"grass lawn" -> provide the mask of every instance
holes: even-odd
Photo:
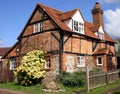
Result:
[[[117,87],[120,86],[120,78],[119,80],[115,82],[101,87],[94,89],[90,90],[90,93],[88,94],[102,94],[104,92]],[[120,94],[120,92],[118,90],[119,93],[115,92],[117,93],[112,93],[115,94]],[[84,94],[86,94],[85,92]]]
[[[63,92],[45,92],[42,90],[42,86],[40,85],[33,86],[29,87],[19,86],[12,82],[13,83],[1,84],[0,83],[0,88],[5,88],[14,90],[26,92],[28,94],[71,94],[75,91],[80,91],[84,89],[86,88],[78,88],[66,87],[62,87],[66,90]],[[118,80],[118,81],[108,85],[105,85],[105,86],[90,90],[90,93],[88,94],[101,94],[101,93],[109,90],[117,87],[120,86],[120,80]],[[120,94],[120,91],[116,91],[118,92],[112,93],[115,94]],[[83,93],[86,94],[86,92]]]
[[[22,91],[28,94],[72,94],[76,89],[78,91],[83,89],[85,88],[73,88],[67,87],[63,87],[65,91],[57,92],[46,92],[42,90],[42,86],[40,85],[33,86],[29,87],[19,86],[12,82],[13,83],[9,82],[11,83],[4,84],[0,84],[0,88],[5,88],[18,91]]]

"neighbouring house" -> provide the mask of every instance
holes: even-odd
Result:
[[[91,67],[99,67],[106,71],[112,70],[116,68],[116,60],[114,48],[115,41],[107,34],[104,28],[103,13],[103,11],[100,6],[98,2],[96,2],[94,8],[92,9],[93,23],[86,21],[82,15],[82,14],[79,9],[76,9],[65,12],[60,11],[47,6],[41,4],[37,4],[32,14],[28,20],[25,26],[20,34],[17,39],[18,39],[17,43],[10,49],[8,53],[5,54],[4,58],[9,58],[10,60],[9,65],[9,69],[11,70],[15,70],[17,66],[19,66],[21,62],[22,57],[28,52],[34,50],[42,50],[48,52],[45,56],[46,60],[44,67],[45,71],[52,71],[59,72],[59,70],[67,71],[68,72],[72,72],[80,70],[84,70],[84,67],[85,69],[87,63],[91,63]]]
[[[3,74],[2,76],[3,72],[10,70],[8,68],[8,59],[6,58],[7,59],[2,59],[2,57],[12,48],[8,47],[0,47],[0,82],[7,79],[4,78],[5,76],[6,78],[6,75],[4,75],[4,77],[3,76]],[[8,75],[8,74],[7,73],[7,75]]]

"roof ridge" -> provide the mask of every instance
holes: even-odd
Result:
[[[76,12],[76,11],[80,10],[77,8],[76,9],[70,10],[65,12],[60,15],[60,20],[64,20],[72,18],[72,17]]]
[[[46,10],[45,7],[53,10],[57,12],[64,13],[61,11],[48,6],[44,5],[40,3],[36,4],[41,7],[45,10]]]

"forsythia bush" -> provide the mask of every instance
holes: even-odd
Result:
[[[21,62],[21,64],[16,70],[14,73],[17,78],[17,83],[21,85],[28,86],[30,86],[41,82],[42,78],[44,78],[45,74],[45,72],[43,68],[44,65],[43,65],[45,61],[44,56],[45,53],[42,51],[38,50],[34,50],[34,51],[29,52],[25,55],[27,56],[24,56]]]

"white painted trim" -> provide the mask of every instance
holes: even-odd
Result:
[[[103,60],[102,56],[98,56],[97,57],[97,66],[102,66],[103,64]],[[98,58],[100,57],[101,59],[101,64],[98,63]]]

